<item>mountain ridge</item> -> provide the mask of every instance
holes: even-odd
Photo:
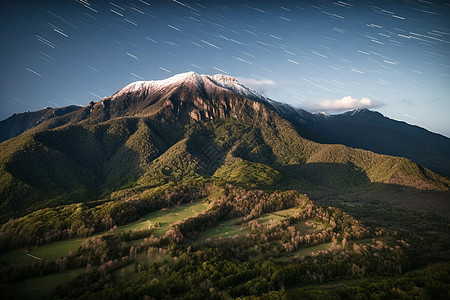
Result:
[[[22,118],[18,117],[24,114],[18,114],[0,122],[0,142],[20,134],[39,125],[47,120],[54,120],[46,124],[47,128],[55,128],[67,123],[104,121],[116,117],[141,116],[152,114],[168,105],[175,105],[171,99],[165,99],[167,102],[147,98],[152,95],[166,92],[170,94],[169,88],[175,89],[181,85],[187,86],[193,91],[197,90],[196,97],[202,99],[205,95],[205,89],[224,89],[255,101],[264,103],[294,124],[303,137],[320,143],[333,144],[341,144],[356,148],[373,151],[377,153],[405,157],[413,160],[445,176],[450,176],[450,138],[429,131],[423,128],[400,121],[390,119],[377,112],[366,109],[358,109],[335,115],[330,115],[311,113],[303,109],[269,99],[256,92],[240,84],[237,79],[227,75],[200,75],[194,72],[185,72],[163,80],[143,81],[137,81],[129,84],[112,95],[97,102],[92,102],[86,107],[73,106],[30,113],[25,113],[25,116],[40,115],[39,120],[35,117],[33,122],[28,122],[23,126]],[[207,110],[202,114],[204,107],[213,103],[204,103],[201,99],[199,103],[194,103],[197,109],[190,112],[191,116],[197,119],[210,119],[213,115],[217,116],[217,112]],[[131,103],[127,103],[127,94],[142,102],[151,102],[144,106],[135,105],[134,111],[130,111]],[[65,118],[53,119],[64,114]],[[122,116],[123,109],[129,111]],[[117,106],[117,100],[123,104]]]
[[[0,197],[2,201],[0,209],[3,218],[32,211],[37,208],[103,198],[122,190],[144,189],[188,178],[211,178],[220,168],[225,167],[220,174],[240,174],[243,161],[260,170],[268,182],[277,182],[282,187],[294,186],[300,189],[314,187],[330,188],[364,186],[375,182],[408,186],[423,189],[439,189],[447,190],[450,185],[448,180],[406,159],[381,155],[340,145],[319,144],[306,138],[298,125],[294,124],[274,109],[274,104],[263,99],[257,101],[217,85],[205,75],[199,79],[193,74],[188,74],[192,81],[171,83],[153,93],[143,89],[128,89],[68,114],[48,120],[21,135],[0,144]]]
[[[77,110],[82,108],[81,106],[72,105],[64,107],[58,108],[53,108],[47,107],[41,110],[32,112],[29,111],[21,113],[14,114],[6,119],[0,121],[0,143],[6,140],[17,136],[26,131],[37,126],[43,122],[50,119],[72,113]]]
[[[328,143],[334,143],[343,144],[347,146],[373,151],[377,153],[397,156],[406,157],[439,173],[446,176],[450,176],[450,139],[440,134],[434,133],[415,125],[411,125],[405,122],[391,119],[378,112],[365,109],[360,110],[355,110],[336,115],[330,115],[326,117],[317,114],[316,117],[319,121],[311,123],[314,131],[318,133]]]
[[[350,147],[373,151],[377,153],[408,158],[445,176],[450,176],[450,139],[414,125],[390,119],[377,112],[366,109],[358,109],[335,115],[317,114],[266,98],[257,92],[240,84],[237,79],[227,75],[200,75],[194,72],[185,72],[163,80],[145,81],[137,81],[129,84],[112,95],[97,102],[92,102],[86,107],[71,106],[55,109],[45,109],[41,111],[16,115],[0,122],[0,141],[16,136],[37,126],[48,129],[60,127],[65,124],[73,124],[81,122],[92,123],[102,122],[113,118],[134,116],[138,117],[151,115],[157,113],[168,113],[176,107],[179,114],[184,109],[186,119],[207,120],[227,115],[231,112],[233,103],[212,100],[234,93],[256,102],[257,107],[261,102],[291,122],[304,138],[320,143],[329,144],[342,144]],[[188,89],[182,95],[178,95],[176,90],[183,86]],[[25,117],[31,120],[22,124]],[[242,112],[235,109],[234,115]],[[240,100],[235,104],[239,105]]]

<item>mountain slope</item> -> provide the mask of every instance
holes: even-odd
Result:
[[[315,132],[322,137],[322,142],[343,144],[347,146],[369,150],[382,154],[406,157],[418,163],[444,175],[450,176],[450,139],[441,135],[430,132],[422,128],[390,119],[377,112],[372,111],[365,109],[347,112],[339,115],[325,116],[321,114],[315,115],[314,122],[310,122],[311,126]]]
[[[366,109],[359,109],[336,115],[330,115],[322,113],[311,113],[307,111],[284,103],[280,103],[269,99],[263,99],[284,118],[290,121],[303,137],[319,143],[334,144],[342,144],[346,146],[368,150],[378,153],[408,158],[444,176],[450,176],[450,138],[429,131],[423,128],[388,118],[377,112]]]
[[[96,123],[119,117],[139,116],[149,116],[159,112],[177,110],[176,117],[183,116],[185,111],[189,112],[188,119],[204,120],[227,116],[231,107],[221,106],[219,101],[214,102],[215,97],[225,93],[232,93],[265,105],[291,122],[302,137],[321,143],[339,144],[372,151],[383,154],[406,157],[434,171],[446,176],[450,176],[450,139],[441,135],[430,132],[422,128],[387,118],[379,113],[363,109],[352,111],[338,115],[312,114],[302,109],[268,99],[258,93],[239,84],[236,79],[225,75],[206,76],[190,72],[176,75],[165,80],[153,81],[141,81],[130,84],[113,95],[96,103],[92,102],[86,107],[72,106],[55,109],[46,109],[36,112],[18,114],[0,122],[0,141],[14,137],[31,128],[38,126],[42,129],[49,129],[58,127],[68,123],[77,123],[81,122]],[[198,99],[195,101],[184,101],[190,97]],[[179,95],[180,88],[185,90]],[[174,117],[170,112],[168,118]]]
[[[5,120],[0,121],[0,142],[1,142],[19,135],[27,130],[32,128],[47,120],[57,117],[65,115],[75,111],[81,108],[80,106],[71,105],[66,107],[58,108],[45,108],[45,109],[33,112],[26,112],[18,114],[15,114]]]
[[[141,82],[131,84],[110,97],[65,115],[51,119],[17,137],[0,144],[0,196],[2,200],[0,211],[2,219],[27,213],[42,207],[100,199],[120,190],[135,191],[189,178],[217,176],[228,180],[224,174],[231,174],[238,179],[242,170],[242,164],[261,164],[256,169],[269,176],[268,182],[272,181],[280,187],[314,188],[327,188],[363,186],[374,182],[389,183],[423,189],[448,190],[450,181],[406,159],[381,155],[340,145],[319,144],[304,138],[302,132],[292,123],[275,111],[274,104],[242,86],[233,78],[221,75],[212,76],[200,75],[191,72],[178,75],[163,81]]]

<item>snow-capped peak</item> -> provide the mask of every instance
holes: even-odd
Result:
[[[198,82],[202,82],[201,76],[196,73],[191,71],[192,72],[181,73],[173,76],[166,79],[161,80],[143,81],[137,81],[130,84],[125,87],[119,91],[114,95],[118,96],[127,93],[136,92],[142,90],[148,90],[155,91],[163,89],[165,87],[175,84],[191,82],[192,83]]]
[[[240,84],[238,80],[235,78],[227,75],[217,74],[213,76],[205,76],[216,84],[222,87],[237,93],[243,96],[250,98],[255,98],[262,99],[266,100],[266,98],[256,91],[248,88]]]
[[[350,110],[351,116],[352,116],[362,113],[369,111],[367,108],[358,108],[356,109],[355,109],[351,111]]]
[[[236,78],[227,75],[217,74],[212,76],[206,75],[200,75],[192,71],[189,72],[178,74],[166,79],[150,81],[137,81],[130,84],[117,92],[113,97],[117,97],[124,94],[137,92],[141,91],[145,91],[149,93],[154,93],[175,85],[186,84],[194,86],[205,86],[205,81],[210,81],[217,86],[234,92],[246,97],[253,99],[262,99],[268,101],[266,98],[259,93],[240,84]]]

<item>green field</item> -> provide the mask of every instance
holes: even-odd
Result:
[[[283,216],[276,213],[267,213],[269,214],[265,214],[258,218],[255,219],[261,224],[264,225],[270,221],[271,220],[276,220],[276,219],[280,220],[284,220],[287,218]]]
[[[86,238],[76,238],[78,239],[73,239],[56,242],[50,244],[37,247],[33,249],[19,249],[10,251],[5,253],[0,256],[0,261],[4,261],[13,262],[21,264],[26,264],[31,263],[38,260],[44,259],[50,261],[54,261],[58,259],[67,255],[71,251],[77,251],[77,250]]]
[[[304,256],[304,257],[311,256],[312,253],[315,252],[323,250],[327,250],[331,247],[332,243],[328,242],[329,243],[325,243],[309,247],[304,247],[297,250],[291,253],[286,256],[275,259],[278,261],[290,261],[291,259],[295,259]],[[373,243],[377,240],[383,240],[383,238],[370,238],[366,239],[362,239],[354,242],[360,245],[364,245],[368,244]]]
[[[219,223],[218,225],[208,230],[204,231],[199,235],[198,240],[199,242],[203,242],[210,238],[227,238],[232,237],[236,235],[241,235],[249,231],[248,227],[245,225],[232,225],[233,221],[237,220],[236,219],[232,219],[224,222]]]
[[[277,211],[272,213],[273,215],[277,215],[278,216],[287,218],[295,213],[300,209],[301,209],[303,205],[299,207],[295,207],[287,209]]]
[[[300,248],[300,249],[292,253],[294,257],[295,256],[311,256],[312,253],[315,252],[323,250],[326,250],[330,248],[332,244],[331,242],[327,242],[329,243],[325,243],[309,247],[304,248]]]
[[[297,222],[292,226],[294,226],[296,230],[301,231],[299,232],[303,235],[306,234],[310,234],[315,232],[316,230],[312,227],[307,225],[307,220],[303,220],[298,222]]]
[[[155,235],[158,236],[163,235],[169,228],[171,224],[179,220],[183,220],[196,215],[206,210],[208,204],[206,201],[196,202],[196,203],[177,206],[162,210],[155,211],[148,214],[139,220],[135,222],[122,226],[118,227],[117,232],[124,232],[124,231],[145,229],[149,228],[150,224],[155,224],[159,223],[159,227],[156,228]]]
[[[311,256],[313,252],[321,251],[322,250],[326,250],[330,248],[332,244],[331,242],[327,242],[329,243],[325,243],[309,247],[304,247],[297,250],[285,256],[274,259],[277,261],[284,262],[288,262],[294,259],[300,258],[301,256],[308,257],[306,256]]]

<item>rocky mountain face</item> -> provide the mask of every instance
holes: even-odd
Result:
[[[390,184],[425,190],[449,190],[449,180],[405,158],[382,155],[341,145],[317,143],[313,141],[330,142],[337,136],[325,130],[321,117],[272,101],[241,85],[234,78],[222,75],[208,76],[189,72],[164,80],[132,83],[111,96],[68,113],[49,118],[26,132],[0,144],[0,214],[2,219],[27,213],[40,208],[70,203],[109,199],[118,193],[132,194],[149,188],[183,180],[199,178],[217,179],[243,184],[242,176],[252,176],[252,186],[265,186],[269,183],[274,188],[294,188],[299,189],[361,187],[373,184]],[[336,115],[336,121],[345,122]]]

